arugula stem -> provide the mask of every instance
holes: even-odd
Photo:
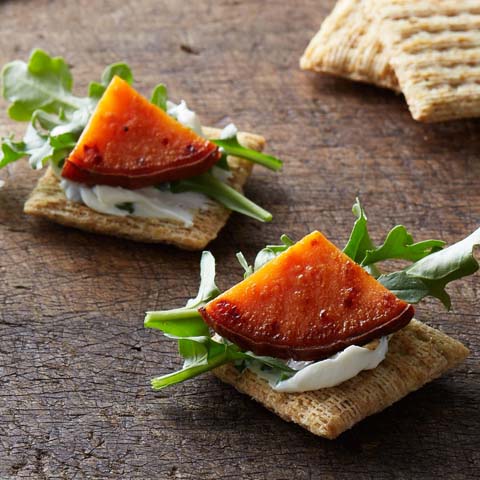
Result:
[[[222,148],[226,154],[246,159],[252,162],[266,167],[272,170],[277,171],[282,168],[283,162],[275,157],[250,149],[244,147],[239,144],[238,145],[232,145],[229,139],[226,140],[216,139],[211,141]]]
[[[231,210],[238,212],[263,222],[268,222],[272,220],[272,214],[250,200],[244,196],[239,192],[230,186],[224,183],[209,173],[205,173],[196,177],[172,183],[171,188],[174,193],[178,192],[193,191],[205,194],[217,201]]]
[[[179,309],[174,309],[163,311],[147,312],[144,323],[145,327],[155,328],[157,323],[173,320],[202,319],[201,315],[196,308],[189,309],[185,308],[177,308]]]

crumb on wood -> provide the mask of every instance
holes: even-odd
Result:
[[[195,55],[199,55],[200,54],[200,50],[190,45],[186,44],[181,44],[180,47],[181,50],[189,54]]]

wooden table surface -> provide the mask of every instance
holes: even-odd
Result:
[[[278,479],[425,478],[471,479],[480,473],[479,361],[480,353],[479,276],[452,284],[453,310],[446,313],[437,302],[425,302],[417,310],[417,317],[459,339],[472,350],[464,365],[342,435],[337,441],[326,441],[287,423],[209,375],[159,393],[150,391],[149,378],[180,366],[175,344],[156,331],[143,329],[144,310],[180,306],[197,290],[199,254],[164,246],[144,245],[76,231],[23,215],[21,207],[39,175],[20,162],[0,173],[6,184],[0,191],[1,290],[0,333],[0,478]],[[84,92],[89,81],[99,78],[104,65],[124,59],[133,67],[140,91],[147,93],[159,81],[166,83],[173,99],[186,99],[207,125],[222,126],[233,120],[240,129],[262,133],[268,140],[267,150],[285,159],[285,168],[279,175],[257,167],[246,189],[249,196],[272,211],[275,220],[268,226],[235,214],[210,248],[219,262],[219,285],[224,288],[242,276],[233,254],[241,249],[248,257],[286,231],[296,239],[317,228],[341,246],[346,241],[354,218],[349,209],[358,194],[366,207],[377,242],[393,224],[403,223],[421,239],[438,236],[452,243],[474,229],[480,223],[480,122],[475,120],[429,125],[413,122],[402,97],[378,88],[300,71],[297,60],[334,1],[219,0],[182,2],[173,0],[99,1],[24,0],[0,2],[0,64],[16,58],[26,59],[34,46],[65,57],[72,65],[78,92]],[[23,131],[1,113],[0,134]]]

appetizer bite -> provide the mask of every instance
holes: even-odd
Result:
[[[40,50],[35,50],[27,63],[18,60],[7,64],[2,71],[3,97],[12,103],[7,111],[13,120],[29,122],[24,138],[19,142],[3,137],[0,155],[0,168],[27,156],[33,169],[49,168],[25,204],[24,212],[89,231],[129,238],[137,241],[170,243],[186,249],[201,249],[217,236],[232,210],[264,222],[271,221],[271,214],[244,196],[241,191],[255,163],[277,171],[283,163],[275,157],[261,153],[265,141],[261,136],[238,132],[232,123],[222,130],[202,127],[197,115],[182,101],[176,104],[168,100],[166,87],[162,84],[156,86],[149,101],[132,88],[133,76],[127,64],[117,63],[106,68],[100,82],[90,83],[87,97],[77,97],[72,92],[72,77],[68,66],[61,57],[52,57]]]
[[[221,379],[254,398],[286,420],[294,421],[314,433],[332,439],[364,418],[385,408],[460,363],[469,353],[462,344],[443,333],[414,319],[414,304],[429,296],[437,297],[449,310],[451,298],[444,288],[449,282],[474,273],[479,268],[473,249],[480,244],[480,228],[461,241],[446,248],[442,240],[427,240],[415,243],[405,227],[399,224],[389,232],[382,245],[376,246],[369,235],[366,214],[358,200],[353,207],[356,220],[348,242],[342,252],[316,230],[295,244],[286,234],[281,237],[282,244],[268,246],[259,252],[252,267],[241,253],[236,255],[245,272],[244,280],[222,294],[215,283],[215,260],[210,252],[203,252],[201,260],[201,280],[198,295],[180,309],[147,312],[145,319],[145,327],[162,330],[167,337],[177,340],[184,365],[182,370],[152,379],[152,387],[156,390],[184,381],[211,370]],[[404,261],[408,266],[398,271],[382,274],[379,264],[392,259]]]

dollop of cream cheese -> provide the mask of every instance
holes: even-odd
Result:
[[[180,123],[196,132],[199,136],[204,136],[201,123],[199,118],[197,114],[193,111],[189,109],[185,101],[183,99],[178,105],[172,102],[167,100],[167,114],[176,119]]]
[[[106,214],[117,216],[127,216],[169,219],[182,222],[186,227],[192,226],[195,213],[199,210],[206,209],[213,202],[206,195],[194,192],[171,193],[167,188],[147,187],[133,190],[103,185],[96,185],[92,187],[61,178],[60,185],[69,200],[83,203],[93,210]],[[202,126],[198,115],[187,107],[186,102],[182,100],[179,105],[167,100],[167,113],[184,125],[192,129],[199,135],[203,136]],[[221,180],[226,181],[231,173],[218,167],[213,167],[212,174]],[[221,138],[227,138],[236,135],[237,129],[233,124],[229,124],[222,130]],[[118,208],[119,205],[130,204],[132,210]],[[60,175],[59,170],[54,168],[55,174]]]
[[[292,377],[279,382],[275,381],[278,376],[267,370],[262,370],[260,362],[253,362],[247,367],[260,377],[266,379],[274,391],[289,393],[311,391],[336,386],[354,377],[364,370],[374,369],[384,360],[388,350],[389,337],[382,337],[379,341],[377,346],[372,350],[366,347],[350,346],[329,358],[316,362],[286,362],[290,367],[298,371]]]
[[[225,139],[233,138],[237,135],[238,131],[237,127],[232,123],[230,123],[224,127],[220,134],[220,139],[224,140]]]

